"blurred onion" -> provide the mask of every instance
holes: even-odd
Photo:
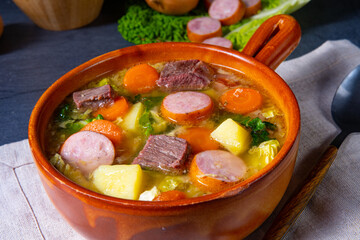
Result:
[[[169,15],[180,15],[188,13],[190,11],[196,7],[199,1],[200,0],[146,0],[146,3],[153,9],[159,12]]]
[[[4,27],[2,18],[1,17],[0,15],[0,38],[3,32]]]

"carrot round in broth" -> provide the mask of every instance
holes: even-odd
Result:
[[[112,141],[115,146],[119,146],[122,142],[123,140],[123,136],[122,129],[112,122],[105,120],[96,120],[89,123],[82,128],[81,131],[91,131],[103,134],[104,135]]]
[[[220,147],[218,142],[212,139],[210,135],[212,131],[210,129],[202,127],[193,127],[187,129],[183,132],[177,136],[177,137],[185,139],[190,145],[193,152],[193,153],[197,153],[208,150],[215,150],[219,148]]]
[[[177,190],[173,190],[169,191],[160,193],[157,197],[155,197],[153,201],[171,201],[183,199],[187,198],[185,193],[182,192]]]
[[[231,89],[225,92],[220,98],[220,102],[221,104],[227,111],[239,114],[246,114],[256,110],[260,108],[262,104],[262,95],[256,90],[248,88],[244,88],[238,87],[240,88]]]
[[[139,94],[151,92],[156,86],[156,81],[159,77],[159,74],[156,69],[147,64],[141,64],[133,67],[129,69],[126,73],[124,77],[124,81],[123,81],[125,89],[134,94]]]
[[[127,112],[129,108],[129,105],[127,101],[124,97],[119,97],[121,98],[116,99],[112,105],[103,107],[92,113],[93,116],[95,117],[99,114],[103,116],[106,120],[113,121],[120,117],[124,116]]]
[[[178,92],[170,94],[164,98],[161,107],[161,112],[164,117],[170,121],[180,125],[189,125],[198,123],[203,120],[207,119],[211,114],[213,110],[213,102],[209,96],[204,93],[188,91],[184,92]]]

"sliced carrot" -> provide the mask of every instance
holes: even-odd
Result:
[[[184,199],[186,198],[186,194],[183,192],[176,190],[173,190],[169,191],[160,193],[157,197],[154,198],[154,201],[172,201],[177,200]]]
[[[240,114],[246,114],[256,110],[260,108],[262,104],[262,97],[260,93],[256,90],[248,88],[234,88],[236,89],[231,89],[225,92],[220,98],[220,102],[221,104],[227,111]]]
[[[156,69],[147,64],[141,64],[133,67],[126,72],[123,83],[124,83],[124,87],[130,92],[136,94],[147,93],[153,90],[156,86],[156,82],[159,78],[159,74]]]
[[[82,128],[81,131],[91,131],[100,133],[104,135],[110,139],[113,143],[115,146],[119,146],[122,142],[123,140],[123,136],[122,129],[112,122],[105,120],[96,120],[89,123]]]
[[[99,114],[103,116],[105,120],[113,121],[120,117],[124,116],[127,112],[129,108],[129,105],[127,101],[124,97],[120,97],[114,101],[114,103],[109,106],[107,106],[100,108],[96,111],[91,114],[95,117]]]
[[[184,92],[178,92],[170,94],[164,98],[161,107],[161,112],[164,117],[170,121],[180,125],[189,125],[196,124],[210,117],[210,116],[213,111],[213,102],[209,96],[204,93],[188,91]]]
[[[185,139],[191,146],[193,153],[197,153],[208,150],[215,150],[219,148],[219,143],[211,138],[210,135],[212,131],[210,129],[202,127],[193,127],[187,129],[182,133],[177,136],[177,137]]]

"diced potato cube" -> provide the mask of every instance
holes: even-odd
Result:
[[[144,110],[144,105],[140,102],[135,104],[130,108],[129,112],[125,115],[123,122],[121,122],[121,126],[125,131],[129,131],[134,133],[138,133],[141,130],[139,124],[139,120]]]
[[[211,137],[232,153],[237,155],[242,153],[248,149],[251,141],[251,137],[249,132],[243,127],[230,118],[221,123],[211,134]]]
[[[143,173],[140,165],[135,164],[133,165],[103,165],[99,167],[93,172],[92,181],[98,190],[103,194],[115,197],[127,199],[137,200],[142,189],[142,185]]]

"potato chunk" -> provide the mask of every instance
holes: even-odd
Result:
[[[248,149],[251,141],[251,137],[249,132],[243,127],[230,118],[229,118],[223,122],[211,133],[211,137],[232,153],[238,155],[242,153]]]
[[[137,200],[142,189],[142,185],[143,173],[140,165],[102,165],[93,172],[92,181],[98,190],[103,194],[115,197],[127,199]]]
[[[125,131],[129,131],[134,133],[138,133],[140,130],[139,124],[139,120],[144,110],[144,105],[140,102],[135,104],[130,108],[130,109],[128,113],[126,114],[122,123],[121,122],[121,126]]]

